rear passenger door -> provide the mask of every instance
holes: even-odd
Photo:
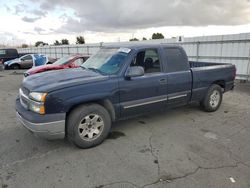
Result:
[[[167,102],[167,80],[166,73],[164,73],[162,65],[162,60],[160,57],[158,49],[146,49],[138,52],[132,61],[130,66],[140,66],[144,68],[145,72],[145,76],[135,77],[129,79],[123,78],[119,83],[120,91],[121,117],[135,116],[139,114],[157,110],[165,107]]]
[[[27,56],[23,56],[20,60],[21,60],[20,64],[21,68],[31,68],[33,65],[33,57],[30,55],[25,55]]]
[[[189,101],[191,96],[192,82],[192,74],[190,70],[187,57],[183,49],[178,47],[166,47],[165,49],[164,47],[166,66],[167,77],[168,81],[167,90],[168,99],[167,106],[170,107],[178,106],[187,104]]]

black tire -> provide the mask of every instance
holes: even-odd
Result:
[[[20,66],[18,64],[14,64],[10,66],[10,68],[15,70],[20,69]]]
[[[98,104],[85,104],[87,105],[82,105],[74,109],[69,115],[67,119],[66,129],[67,133],[67,138],[77,146],[77,147],[85,149],[86,148],[90,148],[96,146],[100,144],[105,140],[109,133],[111,126],[111,119],[109,114],[107,110],[102,106]],[[90,133],[87,133],[86,137],[82,136],[85,135],[80,133],[84,131],[85,131],[85,133],[89,131],[85,130],[85,128],[88,129],[95,129],[88,127],[91,125],[87,125],[84,129],[80,127],[80,123],[85,124],[87,123],[83,121],[86,121],[87,117],[92,117],[93,115],[97,117],[99,116],[100,117],[97,123],[104,124],[101,129],[97,128],[95,128],[100,130],[100,134],[91,133],[97,138],[88,138],[88,137]],[[92,121],[94,118],[90,120]]]
[[[209,88],[204,99],[203,100],[200,104],[204,111],[210,112],[214,112],[215,111],[220,107],[222,100],[223,96],[222,91],[222,89],[219,85],[215,84],[214,84],[209,87]],[[217,97],[213,98],[215,94],[217,95],[215,96]]]

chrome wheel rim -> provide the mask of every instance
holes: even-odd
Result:
[[[86,116],[80,121],[78,128],[78,131],[80,138],[87,141],[91,141],[96,139],[100,136],[102,132],[104,127],[104,122],[100,115],[94,114],[90,114]]]
[[[212,108],[216,108],[219,104],[220,100],[220,94],[218,90],[214,90],[212,94],[210,96],[210,104]]]

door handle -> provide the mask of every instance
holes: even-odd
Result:
[[[159,80],[160,84],[164,84],[168,82],[167,81],[165,78],[163,78]]]

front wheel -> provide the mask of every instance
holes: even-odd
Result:
[[[111,127],[111,120],[110,116],[108,112],[103,106],[96,104],[87,104],[78,107],[71,112],[68,117],[67,122],[67,135],[68,139],[74,143],[77,146],[81,148],[88,148],[96,146],[102,143],[108,135],[109,132]]]
[[[206,95],[203,101],[201,101],[201,105],[204,110],[208,112],[213,112],[217,110],[220,106],[222,101],[223,94],[222,96],[222,89],[219,85],[215,84],[213,84],[208,90]]]
[[[12,65],[11,64],[10,68],[15,70],[20,69],[20,66],[16,64]]]

